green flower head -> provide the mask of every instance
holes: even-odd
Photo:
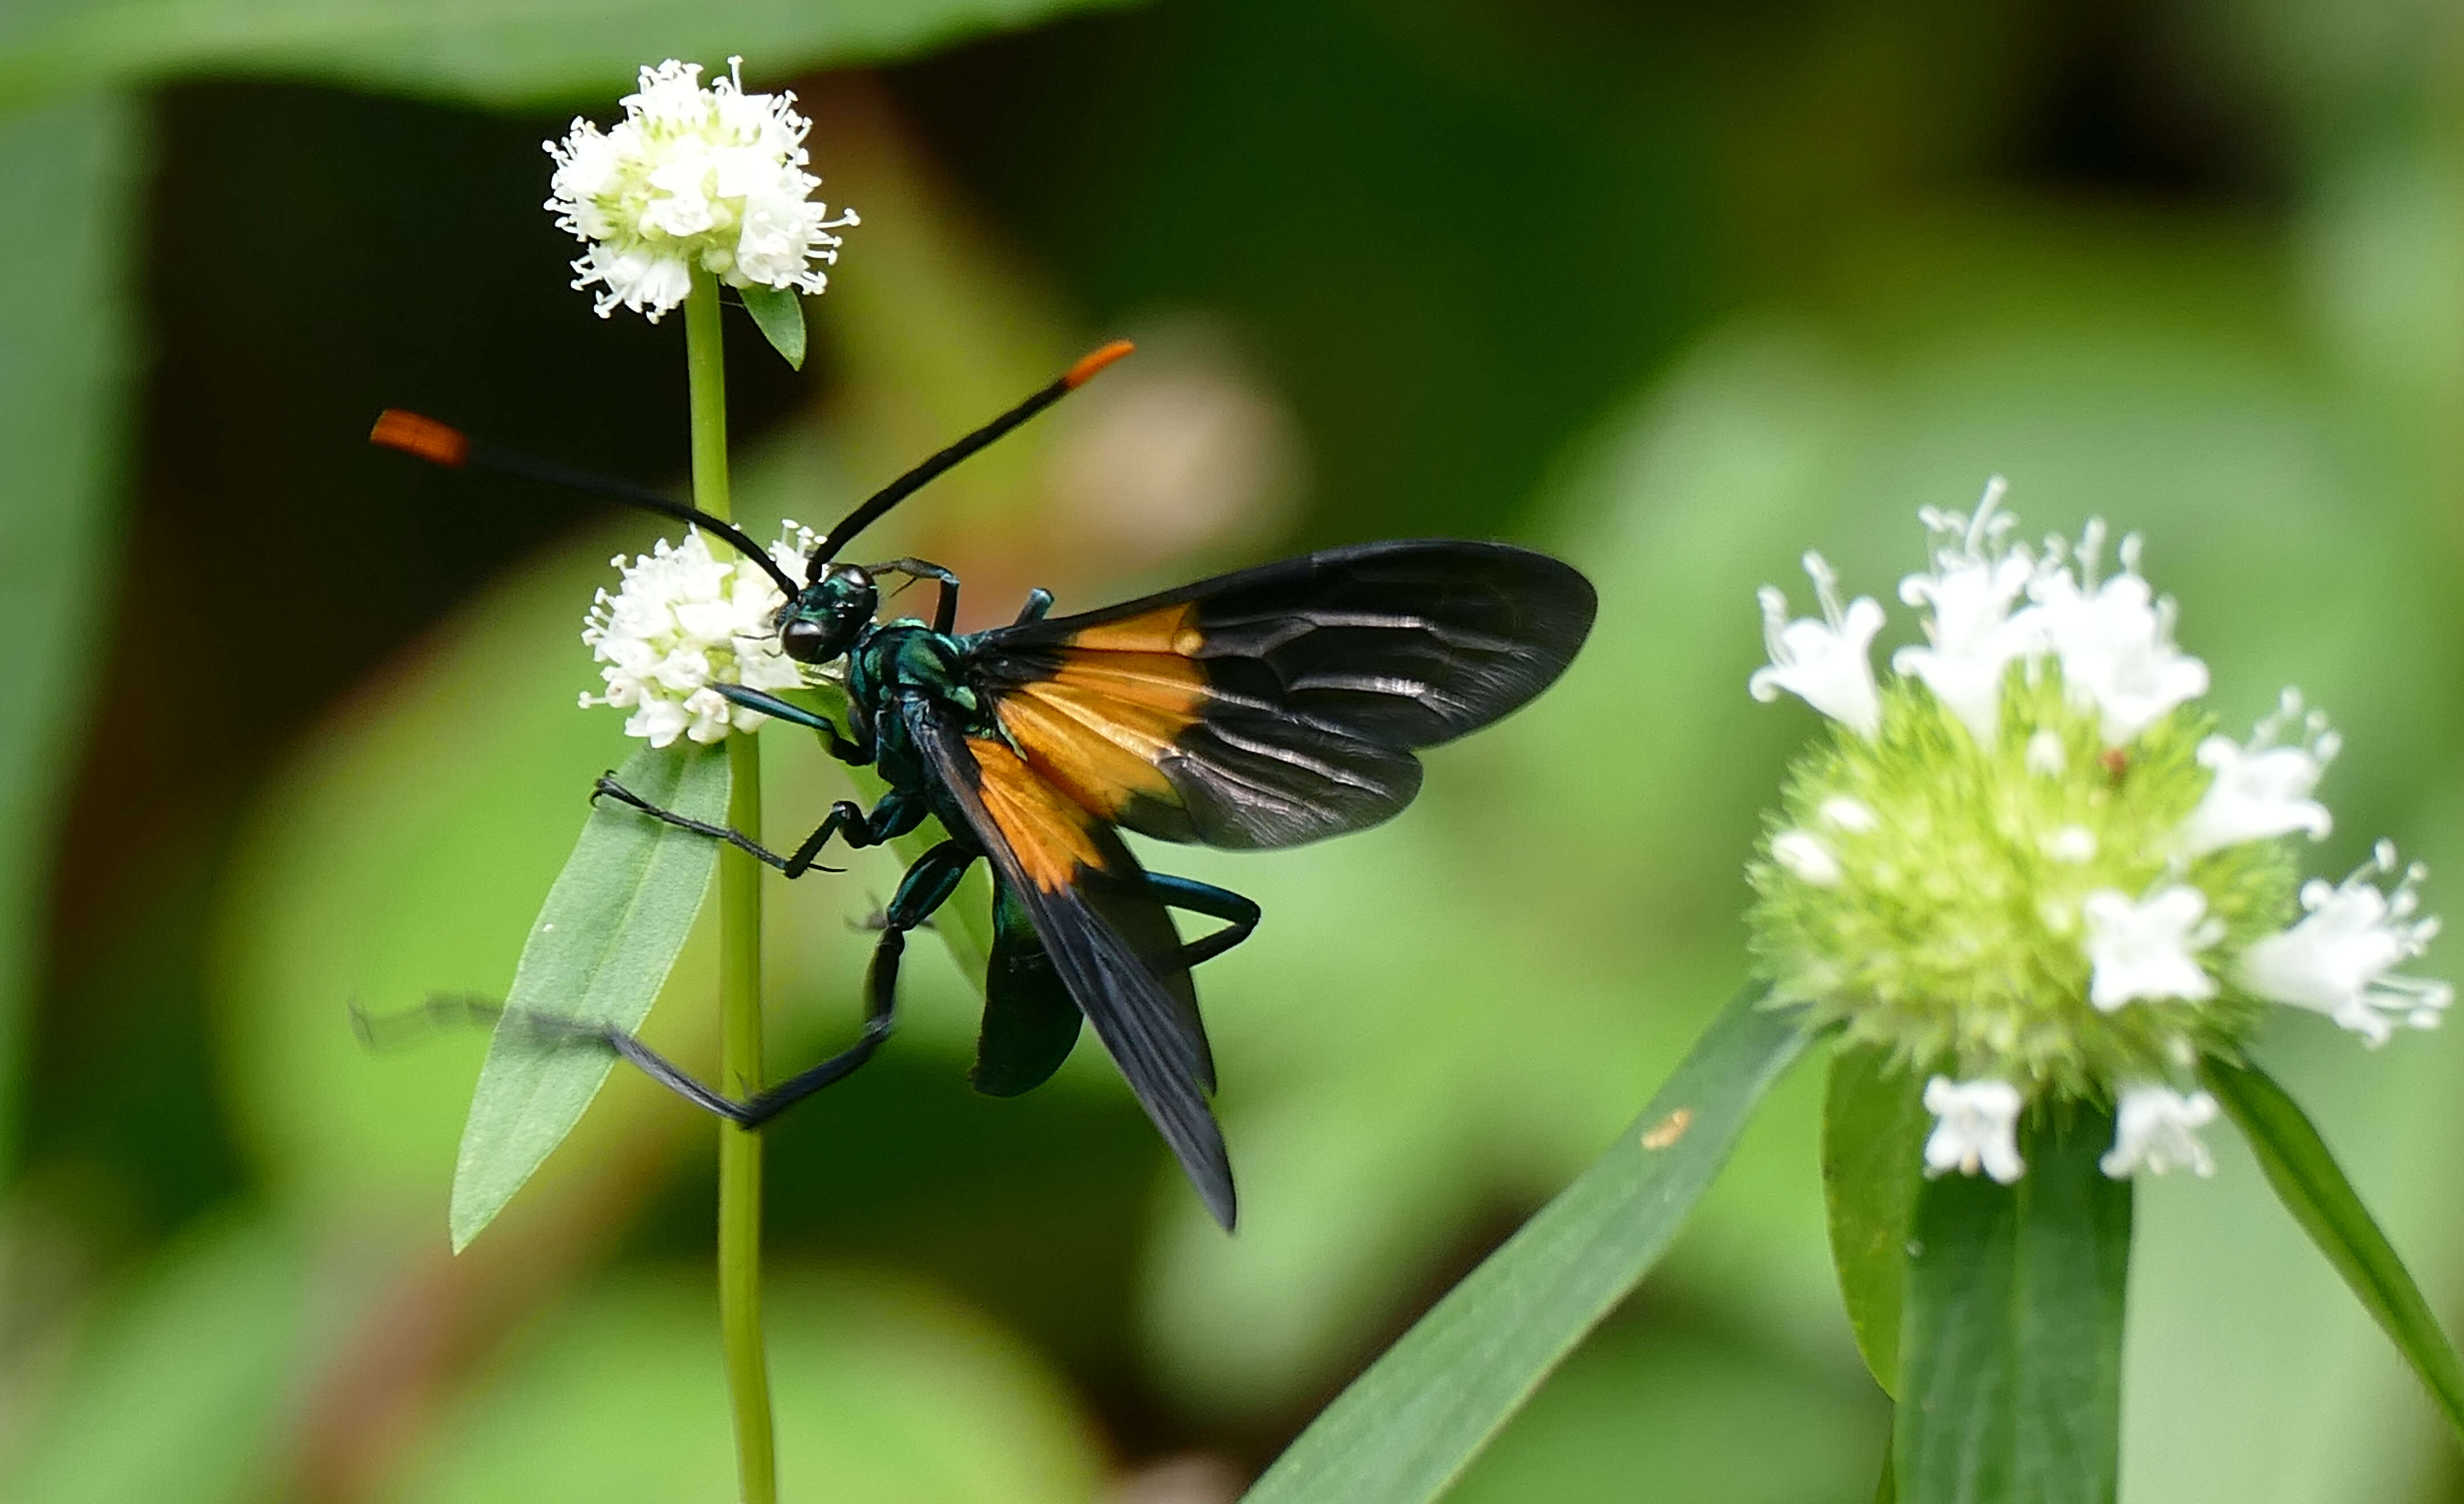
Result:
[[[2120,1126],[2106,1173],[2211,1166],[2193,1131],[2217,1111],[2194,1081],[2201,1056],[2235,1057],[2269,1003],[2314,1008],[2377,1045],[2398,1026],[2431,1027],[2453,995],[2444,984],[2393,974],[2435,935],[2436,920],[2414,917],[2420,868],[2400,869],[2388,847],[2342,885],[2299,884],[2291,836],[2324,836],[2331,816],[2312,795],[2340,740],[2291,690],[2247,743],[2221,736],[2196,702],[2210,685],[2206,666],[2175,646],[2173,602],[2156,597],[2140,572],[2140,540],[2123,541],[2117,572],[2101,579],[2103,526],[2035,551],[2011,543],[1997,478],[1972,516],[1926,510],[1934,567],[1902,582],[1902,600],[1925,611],[1925,643],[1900,650],[1878,683],[1869,653],[1885,613],[1870,597],[1841,605],[1829,566],[1808,555],[1823,618],[1790,620],[1778,590],[1761,592],[1772,661],[1749,684],[1758,699],[1795,693],[1833,720],[1791,770],[1750,872],[1752,949],[1774,996],[1930,1079],[1925,1100],[1937,1118],[1926,1166],[2015,1180],[2023,1171],[2013,1131],[2030,1102],[2082,1098],[2114,1103]]]

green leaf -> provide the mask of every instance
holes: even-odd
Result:
[[[506,105],[601,96],[609,109],[642,64],[672,56],[722,67],[730,55],[743,55],[758,80],[781,78],[821,64],[844,67],[896,58],[993,30],[1021,27],[1103,0],[501,0],[484,5],[450,0],[36,0],[0,14],[0,106],[86,79],[148,79],[187,72],[262,72]]]
[[[2417,1285],[2300,1108],[2264,1073],[2210,1059],[2202,1070],[2208,1086],[2248,1139],[2276,1192],[2393,1342],[2459,1435],[2464,1437],[2464,1366]]]
[[[121,452],[118,439],[128,364],[122,286],[132,238],[125,232],[140,166],[137,128],[125,100],[85,95],[0,121],[0,182],[8,183],[11,208],[0,217],[0,265],[26,270],[0,285],[0,638],[11,646],[0,664],[0,1166],[6,1166],[13,1135],[19,1022],[50,904],[38,885],[55,842],[71,751],[79,739],[100,650],[90,632],[114,531]]]
[[[2013,1187],[1960,1174],[1925,1181],[1916,1196],[1899,1351],[1900,1392],[1892,1449],[1898,1498],[1908,1504],[2109,1504],[2116,1496],[2119,1452],[2121,1346],[2131,1224],[2131,1185],[2103,1176],[2098,1161],[2113,1137],[2110,1114],[2076,1108],[2031,1116],[2020,1137],[2026,1175]]]
[[[806,329],[801,297],[794,289],[778,289],[758,285],[741,289],[741,301],[762,335],[792,368],[801,370],[806,352]]]
[[[913,1501],[917,1504],[1086,1504],[1106,1494],[1110,1461],[1098,1425],[1047,1358],[926,1279],[854,1266],[802,1271],[792,1263],[772,1272],[764,1297],[766,1345],[779,1424],[781,1496],[795,1501]],[[561,1292],[557,1310],[524,1329],[473,1384],[448,1398],[403,1476],[382,1492],[390,1504],[591,1504],[737,1498],[721,1484],[735,1470],[722,1356],[712,1335],[707,1273],[651,1263],[582,1290]]]
[[[579,1121],[616,1061],[611,1051],[549,1043],[510,1016],[521,1010],[561,1014],[639,1029],[687,939],[714,870],[717,843],[609,803],[595,808],[565,868],[552,886],[525,946],[473,1100],[456,1164],[450,1217],[452,1245],[458,1252],[489,1224]],[[723,748],[680,745],[636,752],[617,774],[629,789],[654,804],[707,822],[724,819],[730,785]]]
[[[1831,1063],[1824,1100],[1821,1162],[1832,1252],[1852,1331],[1867,1365],[1886,1393],[1895,1393],[1903,1280],[1914,1204],[1921,1178],[1922,1146],[1931,1119],[1923,1107],[1920,1078],[1907,1071],[1890,1069],[1886,1051],[1862,1048],[1837,1051]]]
[[[15,1465],[0,1482],[0,1496],[59,1504],[233,1504],[275,1496],[293,1404],[316,1357],[327,1313],[302,1239],[275,1227],[211,1216],[183,1235],[138,1276],[105,1292],[56,1394],[22,1426]]]
[[[1808,1043],[1793,1012],[1767,1007],[1759,985],[1738,995],[1710,1025],[1628,1133],[1450,1293],[1318,1417],[1244,1496],[1245,1504],[1419,1504],[1442,1493],[1582,1338],[1634,1288],[1667,1247],[1735,1145],[1752,1109]]]

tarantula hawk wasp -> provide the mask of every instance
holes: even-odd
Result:
[[[1089,1021],[1220,1224],[1235,1224],[1233,1172],[1208,1103],[1217,1076],[1189,973],[1250,936],[1261,915],[1253,901],[1213,885],[1144,871],[1117,832],[1241,850],[1288,847],[1378,824],[1412,802],[1423,772],[1413,752],[1478,730],[1520,707],[1558,678],[1587,636],[1597,604],[1587,579],[1556,559],[1502,543],[1446,540],[1376,542],[1321,550],[1081,614],[1050,616],[1053,595],[1038,587],[1009,626],[957,633],[957,577],[927,560],[851,564],[840,554],[860,532],[923,486],[1079,387],[1132,347],[1120,342],[1095,351],[1022,403],[913,468],[855,508],[809,551],[800,581],[737,527],[653,491],[493,448],[419,415],[388,410],[371,438],[438,464],[483,466],[631,504],[697,525],[767,571],[786,598],[774,622],[782,652],[806,666],[845,659],[847,724],[740,685],[713,686],[736,704],[814,730],[840,760],[876,768],[890,788],[869,811],[843,800],[792,853],[659,807],[603,776],[594,795],[742,849],[792,878],[812,870],[831,840],[865,848],[914,829],[929,813],[950,833],[908,869],[880,922],[862,1038],[838,1055],[740,1101],[712,1091],[620,1030],[592,1035],[696,1105],[751,1128],[861,1066],[889,1035],[905,937],[940,908],[977,859],[992,864],[996,919],[974,1085],[989,1095],[1019,1095],[1049,1078]],[[932,618],[878,621],[881,577],[896,573],[937,587]],[[1224,920],[1224,928],[1183,943],[1168,909]]]

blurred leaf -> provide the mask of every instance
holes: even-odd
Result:
[[[1923,1107],[1921,1083],[1910,1072],[1891,1069],[1886,1051],[1865,1048],[1837,1051],[1830,1066],[1824,1105],[1821,1156],[1831,1248],[1850,1322],[1868,1368],[1886,1392],[1895,1392],[1903,1283],[1912,1212],[1921,1178],[1922,1147],[1931,1118]]]
[[[296,1241],[267,1227],[225,1224],[190,1232],[168,1248],[131,1290],[112,1292],[55,1405],[26,1430],[27,1455],[0,1489],[9,1498],[56,1504],[239,1504],[269,1497],[288,1407],[305,1378],[315,1328],[309,1262]]]
[[[1844,1365],[1813,1367],[1720,1332],[1692,1330],[1661,1309],[1615,1316],[1571,1357],[1444,1496],[1447,1504],[1635,1504],[1641,1499],[1676,1504],[1866,1504],[1877,1437],[1888,1416],[1874,1388]]]
[[[2276,1192],[2393,1342],[2455,1430],[2464,1435],[2464,1366],[2419,1288],[2300,1108],[2265,1073],[2210,1059],[2203,1068],[2204,1078],[2246,1138]]]
[[[519,1015],[533,1011],[613,1024],[629,1033],[641,1028],[684,946],[715,868],[717,842],[646,817],[612,801],[602,801],[592,811],[571,858],[546,896],[524,950],[477,1085],[457,1159],[449,1223],[456,1252],[480,1232],[577,1124],[617,1061],[609,1051],[545,1042]],[[730,780],[723,750],[686,744],[636,752],[618,772],[627,788],[653,805],[709,824],[725,820]]]
[[[742,304],[770,345],[795,369],[802,370],[806,349],[806,329],[801,296],[794,290],[756,285],[739,290]]]
[[[0,553],[0,639],[11,644],[0,676],[0,1170],[13,1158],[20,1021],[49,905],[40,868],[53,852],[59,806],[98,658],[92,621],[116,533],[118,446],[127,355],[122,279],[134,241],[126,230],[141,165],[140,131],[125,100],[87,93],[0,119],[0,181],[8,184],[11,208],[0,217],[0,264],[24,269],[0,288],[0,507],[8,547]]]
[[[640,66],[671,55],[718,66],[740,53],[765,79],[823,66],[847,67],[901,57],[990,30],[1018,27],[1109,0],[505,0],[479,6],[446,0],[35,0],[0,24],[0,104],[97,78],[147,80],[181,72],[264,72],[508,105],[603,96],[610,106]]]
[[[2131,1184],[2105,1177],[2098,1161],[2112,1140],[2111,1114],[2081,1109],[2022,1125],[2025,1175],[2013,1186],[1956,1173],[1925,1181],[1916,1197],[1904,1291],[1893,1463],[1897,1494],[1910,1504],[2106,1504],[2116,1497],[2120,1432],[2121,1348],[2131,1223]]]
[[[1104,1464],[1098,1438],[1059,1380],[1010,1336],[932,1292],[857,1271],[775,1272],[764,1296],[783,1497],[845,1504],[1080,1504],[1096,1495]],[[462,1400],[404,1488],[387,1495],[407,1504],[659,1504],[730,1497],[733,1459],[718,1346],[711,1338],[707,1274],[686,1268],[668,1277],[635,1277],[584,1294],[529,1339],[498,1375]]]
[[[1727,1006],[1625,1136],[1456,1288],[1310,1425],[1245,1496],[1246,1504],[1419,1504],[1441,1495],[1577,1342],[1631,1291],[1676,1235],[1687,1213],[1726,1161],[1755,1104],[1808,1045],[1793,1012],[1764,1007],[1762,988],[1751,986]]]

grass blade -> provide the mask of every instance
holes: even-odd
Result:
[[[2206,1083],[2249,1141],[2275,1191],[2396,1345],[2458,1435],[2464,1438],[2464,1367],[2422,1293],[2299,1106],[2265,1073],[2210,1060],[2203,1071]]]
[[[1902,1318],[1902,1287],[1925,1138],[1932,1120],[1922,1104],[1922,1079],[1908,1072],[1889,1069],[1885,1051],[1869,1049],[1841,1050],[1834,1055],[1826,1086],[1820,1156],[1831,1249],[1852,1331],[1868,1367],[1886,1393],[1896,1393],[1898,1346]]]
[[[1448,1294],[1317,1419],[1245,1495],[1243,1504],[1421,1504],[1440,1495],[1576,1343],[1631,1291],[1665,1249],[1731,1152],[1755,1104],[1807,1046],[1795,1013],[1765,1008],[1761,987],[1741,993],[1710,1025],[1629,1132]]]
[[[2097,1163],[2113,1137],[2110,1114],[2073,1109],[2031,1120],[2021,1138],[2027,1174],[2013,1187],[1957,1174],[1925,1182],[1916,1196],[1899,1349],[1900,1394],[1892,1449],[1897,1496],[1904,1504],[2111,1504],[2117,1492],[2122,1334],[2131,1220],[2131,1186],[2105,1177]]]
[[[647,1016],[691,930],[715,864],[715,842],[660,824],[609,801],[595,808],[565,868],[550,890],[517,968],[506,1007],[576,1016],[637,1029]],[[616,1061],[608,1051],[546,1044],[532,1030],[509,1022],[498,1028],[478,1080],[455,1168],[449,1225],[457,1252],[488,1225],[578,1122]],[[631,790],[656,805],[707,821],[724,819],[730,784],[725,749],[682,744],[634,753],[617,775]]]

